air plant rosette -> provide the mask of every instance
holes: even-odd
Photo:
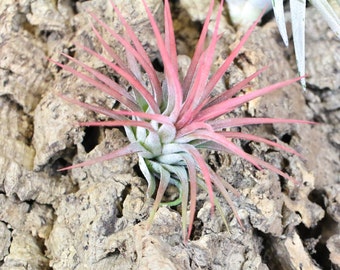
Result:
[[[83,80],[118,101],[121,106],[117,109],[111,109],[98,105],[85,103],[65,96],[60,96],[67,101],[112,119],[107,121],[80,122],[78,126],[123,127],[130,144],[108,154],[61,169],[68,170],[90,165],[123,156],[134,154],[138,156],[138,165],[148,184],[147,196],[151,197],[156,194],[149,220],[150,224],[160,204],[172,206],[181,204],[183,238],[186,242],[192,231],[196,208],[197,191],[200,187],[208,193],[213,214],[215,206],[220,211],[220,205],[214,192],[220,192],[233,211],[241,227],[242,222],[228,192],[238,193],[235,189],[210,168],[200,150],[217,151],[237,155],[260,170],[267,169],[296,184],[300,182],[283,171],[255,156],[248,154],[233,141],[238,139],[263,143],[300,157],[300,154],[286,145],[250,134],[236,131],[232,128],[251,125],[282,123],[312,123],[308,121],[292,119],[239,117],[229,118],[224,116],[247,102],[299,81],[300,77],[277,83],[254,91],[243,93],[242,90],[266,68],[261,69],[220,94],[212,95],[216,85],[224,75],[256,26],[259,19],[249,28],[236,47],[212,75],[211,70],[214,63],[216,45],[223,34],[218,32],[224,1],[219,4],[214,26],[210,38],[208,28],[215,6],[214,0],[210,2],[205,22],[188,70],[183,78],[179,74],[175,37],[169,2],[164,0],[164,36],[160,30],[146,2],[142,0],[152,28],[164,69],[164,73],[161,77],[153,66],[149,56],[131,27],[116,6],[112,4],[118,19],[125,29],[125,34],[119,34],[94,14],[90,13],[96,25],[91,27],[109,58],[85,46],[78,45],[79,49],[85,51],[108,67],[112,73],[125,79],[131,87],[131,91],[116,82],[110,77],[69,55],[62,54],[82,70],[51,60],[55,64]],[[126,55],[125,59],[120,58],[96,28],[101,27],[120,43],[125,50]],[[178,198],[172,201],[162,201],[165,192],[170,185],[178,189]],[[220,213],[226,222],[224,215]]]

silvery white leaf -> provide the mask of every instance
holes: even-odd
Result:
[[[288,38],[287,34],[285,18],[284,13],[284,9],[283,0],[272,0],[273,9],[275,17],[278,27],[280,33],[285,45],[288,46]]]
[[[139,155],[139,167],[141,171],[148,183],[148,188],[147,193],[148,197],[151,197],[155,190],[156,186],[154,175],[150,172],[150,170],[147,165],[143,157]]]
[[[292,25],[292,29],[294,42],[294,47],[297,63],[298,71],[300,76],[305,76],[305,22],[306,4],[306,0],[291,0],[290,3]],[[301,83],[304,89],[306,88],[306,83],[305,78],[301,78]]]
[[[310,0],[310,1],[316,8],[321,14],[329,26],[339,39],[340,39],[340,21],[331,5],[329,4],[327,0]]]

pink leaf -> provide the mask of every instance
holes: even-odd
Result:
[[[196,207],[197,187],[197,179],[196,166],[194,161],[191,156],[187,156],[183,155],[183,159],[185,160],[188,170],[188,172],[190,183],[190,206],[189,223],[187,237],[183,239],[186,243],[190,236],[192,231],[194,219],[195,217]],[[182,215],[186,215],[185,211]]]
[[[205,52],[200,56],[197,69],[195,75],[193,82],[189,90],[187,97],[181,110],[181,118],[178,124],[179,128],[187,124],[192,115],[192,114],[195,109],[206,97],[209,93],[205,91],[209,76],[212,63],[213,63],[216,44],[218,40],[218,28],[221,17],[222,10],[223,6],[223,1],[221,1],[217,14],[214,31],[209,45]]]
[[[248,134],[241,132],[222,132],[218,133],[221,134],[227,138],[232,138],[249,140],[250,141],[261,142],[266,144],[283,150],[289,153],[293,154],[297,156],[302,157],[302,155],[291,148],[269,140],[261,137],[250,134]]]
[[[235,97],[231,99],[226,100],[222,102],[202,110],[197,116],[196,121],[205,121],[213,119],[221,115],[229,112],[235,108],[249,101],[274,91],[278,89],[291,84],[301,79],[301,77],[296,78],[270,85],[258,90],[250,92],[242,96]]]
[[[208,84],[207,85],[206,90],[209,94],[213,90],[217,83],[222,77],[225,73],[243,46],[248,39],[250,35],[254,30],[257,24],[263,15],[264,10],[261,15],[258,18],[251,26],[247,31],[238,44],[235,49],[233,49],[231,53],[224,62],[214,75],[211,78]]]
[[[221,130],[225,128],[235,127],[239,127],[247,125],[271,124],[280,123],[302,124],[316,124],[315,122],[304,120],[293,119],[275,118],[251,118],[245,117],[247,118],[232,118],[224,119],[209,121],[208,123],[212,126],[215,131]]]
[[[149,18],[150,23],[153,29],[154,35],[155,35],[160,54],[162,58],[164,66],[166,76],[165,77],[167,82],[168,98],[168,106],[167,111],[170,112],[170,117],[172,121],[176,120],[179,114],[182,105],[183,95],[182,88],[180,83],[178,74],[175,68],[172,64],[172,62],[166,48],[160,32],[155,20],[150,10],[146,4],[144,0],[142,0]]]
[[[171,123],[168,117],[160,114],[155,114],[147,113],[136,111],[114,110],[104,108],[104,107],[97,106],[85,103],[78,101],[79,100],[69,98],[63,95],[58,95],[62,98],[69,102],[85,108],[105,115],[110,117],[114,119],[123,120],[125,120],[119,117],[120,116],[131,116],[138,117],[144,119],[150,120],[154,120],[160,123],[170,125]]]
[[[152,127],[150,123],[143,121],[137,121],[126,119],[128,120],[122,120],[106,121],[94,122],[96,121],[82,122],[78,122],[79,126],[103,126],[112,127],[125,126],[129,126],[142,127],[147,129],[150,131],[155,132],[154,128]]]
[[[212,208],[211,210],[213,214],[214,200],[214,196],[211,179],[208,166],[199,152],[196,148],[191,145],[187,144],[183,144],[182,146],[184,151],[190,154],[199,168],[202,174],[206,184],[211,204],[212,204]]]
[[[226,189],[225,188],[225,183],[222,183],[226,181],[224,181],[219,178],[218,175],[213,172],[211,172],[212,174],[212,181],[214,184],[220,191],[225,199],[232,210],[234,214],[235,217],[243,230],[244,228],[243,224],[237,212],[237,210]]]
[[[206,108],[211,106],[222,102],[226,100],[231,98],[241,90],[248,85],[249,82],[263,72],[268,67],[264,67],[251,75],[245,79],[235,85],[231,88],[223,92],[219,95],[209,101],[209,103],[205,106]]]
[[[177,57],[176,44],[172,19],[170,8],[168,0],[164,0],[164,8],[165,28],[165,45],[169,55],[172,62],[172,65],[174,69],[174,72],[178,73],[178,66]]]
[[[139,106],[135,103],[134,103],[133,99],[126,91],[126,90],[119,86],[115,88],[114,87],[110,87],[74,69],[69,66],[65,65],[62,64],[51,59],[49,59],[49,61],[55,64],[79,78],[82,79],[95,87],[108,94],[120,102],[125,106],[131,110],[134,111],[138,111],[140,110]],[[84,64],[81,64],[85,66],[91,73],[91,70],[94,74],[99,73],[96,71]],[[72,60],[77,60],[69,56],[66,57]]]
[[[86,51],[100,60],[107,65],[121,76],[127,80],[142,96],[148,104],[152,110],[156,113],[159,113],[159,108],[154,99],[154,98],[146,88],[134,75],[115,64],[111,62],[107,59],[101,55],[90,49],[86,47],[82,46],[82,49]],[[75,59],[69,56],[64,55],[76,63],[84,68],[88,71],[89,71],[99,79],[105,82],[106,81],[110,79],[106,76],[98,72],[93,69],[89,70],[86,66],[86,65]]]
[[[128,23],[126,21],[112,1],[110,1],[115,11],[118,16],[120,21],[124,26],[130,39],[131,39],[136,49],[135,49],[123,38],[119,35],[103,22],[94,16],[95,19],[125,47],[127,51],[131,53],[136,58],[143,68],[148,75],[150,79],[153,89],[155,95],[155,99],[158,105],[160,105],[162,101],[162,95],[161,86],[159,80],[150,60],[147,54],[135,33]]]
[[[202,29],[198,43],[197,43],[193,58],[192,59],[183,83],[184,96],[186,97],[188,91],[193,81],[194,74],[198,65],[198,63],[203,51],[207,33],[209,24],[213,9],[214,5],[214,0],[210,1],[209,9]]]
[[[102,162],[122,156],[128,155],[144,151],[138,143],[132,143],[122,148],[103,156],[98,157],[90,160],[70,166],[57,170],[59,171],[63,171],[81,167],[93,165],[93,164]]]

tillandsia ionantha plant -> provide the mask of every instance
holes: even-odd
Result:
[[[164,203],[168,205],[181,205],[183,233],[183,238],[186,242],[192,230],[196,207],[196,198],[198,187],[202,188],[208,192],[213,209],[220,206],[214,194],[214,189],[219,191],[229,204],[240,224],[242,224],[228,192],[237,192],[210,168],[200,153],[201,149],[220,151],[237,155],[260,169],[264,168],[276,173],[287,179],[297,183],[295,179],[268,163],[245,152],[233,142],[233,138],[264,143],[296,155],[300,154],[287,146],[250,134],[232,131],[231,128],[249,125],[279,123],[311,123],[303,120],[263,118],[220,118],[247,102],[295,82],[301,78],[296,78],[274,84],[239,96],[239,92],[265,69],[261,69],[224,92],[214,96],[211,95],[217,83],[221,79],[256,26],[256,21],[248,30],[239,43],[214,74],[209,74],[214,61],[215,47],[221,36],[218,32],[224,1],[220,2],[213,31],[208,44],[208,27],[214,8],[214,0],[211,0],[202,31],[189,67],[184,78],[180,78],[175,38],[170,9],[168,0],[164,0],[164,39],[147,4],[142,0],[157,43],[164,68],[164,79],[160,79],[139,39],[115,5],[112,3],[119,20],[125,29],[125,35],[120,35],[92,13],[91,17],[125,48],[126,59],[121,59],[93,26],[93,30],[106,52],[110,55],[110,59],[86,47],[80,45],[80,49],[84,50],[108,66],[112,71],[125,79],[133,87],[131,92],[119,85],[109,77],[68,55],[63,55],[83,69],[82,72],[61,63],[51,60],[55,64],[87,82],[120,102],[121,109],[110,109],[95,105],[85,103],[63,96],[67,101],[111,118],[113,121],[91,122],[80,122],[79,126],[89,126],[124,127],[125,131],[130,143],[124,147],[109,154],[64,168],[66,170],[85,166],[126,155],[137,154],[139,159],[139,166],[148,184],[147,196],[153,196],[158,182],[158,188],[149,221],[152,221],[154,214],[162,202],[164,193],[169,185],[177,186],[179,197],[174,201]],[[189,202],[190,206],[188,218],[187,211]],[[147,81],[142,80],[146,73]]]
[[[284,13],[284,0],[225,0],[228,4],[230,16],[235,24],[245,24],[252,23],[266,6],[268,11],[272,6],[279,31],[286,46],[288,46],[288,38]],[[289,0],[290,5],[292,29],[293,39],[298,71],[301,76],[305,75],[305,28],[306,0]],[[340,0],[309,0],[310,3],[319,11],[334,33],[340,40],[340,21],[339,17],[340,7]],[[304,77],[302,77],[301,82],[304,89],[306,88],[306,82]]]

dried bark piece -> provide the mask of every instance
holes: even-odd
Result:
[[[293,212],[300,214],[302,223],[308,228],[311,228],[317,225],[317,222],[323,218],[325,214],[324,210],[318,205],[311,202],[308,198],[309,194],[314,188],[314,178],[313,174],[309,173],[300,162],[296,161],[294,164],[293,169],[296,174],[301,176],[301,185],[297,190],[292,192],[287,196],[284,197],[285,206]]]
[[[11,227],[15,229],[20,229],[24,227],[24,225],[26,218],[26,214],[28,213],[29,209],[29,204],[25,203],[26,202],[21,202],[12,198],[9,198],[2,194],[0,194],[0,206],[1,204],[0,213],[0,220],[10,224]]]
[[[24,32],[19,34],[11,36],[2,41],[0,45],[0,75],[1,81],[0,96],[5,95],[9,96],[14,101],[21,106],[26,113],[32,113],[39,101],[47,86],[46,81],[49,75],[47,68],[46,70],[47,62],[44,52],[39,44],[27,33]]]
[[[165,207],[161,207],[157,212],[149,232],[141,230],[136,231],[136,250],[138,257],[137,264],[143,269],[167,269],[171,270],[180,269],[187,269],[189,266],[189,260],[187,254],[183,254],[184,250],[182,249],[185,247],[180,245],[182,241],[181,234],[180,214],[172,211]]]
[[[9,253],[9,249],[11,241],[11,233],[10,231],[4,222],[0,222],[0,263]]]
[[[76,119],[80,121],[85,119],[80,115],[84,115],[84,110],[78,107],[73,110],[73,106],[69,105],[62,99],[58,97],[50,91],[40,102],[35,111],[33,144],[36,151],[34,162],[34,170],[40,170],[49,163],[52,163],[60,157],[60,153],[68,147],[72,146],[73,143],[81,142],[83,133],[81,133],[79,128],[76,125]]]
[[[269,248],[265,252],[265,256],[268,260],[268,265],[270,269],[285,270],[294,270],[298,269],[305,270],[320,270],[320,268],[314,264],[311,258],[305,249],[301,240],[298,234],[294,231],[291,235],[284,239],[276,238],[271,238]]]
[[[103,243],[105,239],[117,231],[119,231],[134,221],[122,216],[118,209],[125,186],[129,181],[131,176],[127,175],[113,175],[104,182],[94,183],[90,180],[88,185],[83,185],[79,191],[63,197],[55,213],[57,217],[50,235],[46,242],[51,260],[51,266],[57,269],[73,269],[76,267],[82,269],[86,266],[94,265],[99,262],[101,255],[107,247]],[[112,257],[107,259],[111,261]]]
[[[33,131],[32,118],[25,114],[21,108],[16,104],[9,99],[4,97],[0,97],[0,121],[1,125],[0,134],[0,138],[6,138],[0,141],[0,156],[2,156],[16,162],[21,165],[28,170],[33,168],[33,163],[35,152],[33,148],[30,143],[31,141]]]
[[[74,185],[70,181],[68,177],[62,177],[59,179],[52,177],[45,173],[38,173],[27,170],[15,162],[0,156],[0,169],[3,173],[0,179],[0,189],[4,191],[7,196],[17,196],[21,201],[34,200],[37,202],[44,204],[52,204],[56,202],[57,198],[63,194],[66,194],[74,191]]]
[[[326,210],[327,212],[331,217],[333,219],[337,222],[340,223],[340,185],[338,184],[334,184],[336,185],[333,185],[325,187],[326,196],[327,196],[326,206]]]
[[[1,267],[1,269],[22,269],[26,267],[25,269],[45,269],[48,265],[48,260],[43,253],[43,247],[41,239],[46,239],[52,226],[53,219],[52,208],[47,206],[41,206],[35,203],[31,206],[27,203],[19,201],[13,198],[9,198],[0,193],[0,220],[6,222],[7,226],[2,222],[0,222],[0,262],[4,259],[4,263]],[[11,233],[7,227],[11,228],[13,232]]]
[[[268,268],[263,262],[259,252],[262,244],[260,239],[255,237],[250,231],[245,232],[237,231],[233,225],[231,233],[222,233],[205,235],[196,241],[193,241],[188,244],[190,257],[191,261],[192,261],[190,269],[245,269],[249,270],[252,269],[267,270]]]
[[[72,170],[72,180],[78,183],[80,188],[84,185],[94,182],[94,183],[105,182],[110,179],[114,179],[115,175],[126,174],[130,174],[133,167],[137,162],[135,157],[131,156],[125,156],[117,158],[100,163],[93,164],[93,165],[75,169]],[[72,162],[75,164],[81,162],[85,160],[90,160],[94,158],[108,154],[122,147],[126,144],[127,140],[125,136],[117,129],[111,129],[113,130],[107,129],[103,131],[98,145],[96,145],[94,149],[88,153],[84,150],[84,144],[77,143],[77,155]],[[129,185],[132,183],[128,183]]]
[[[38,0],[30,3],[29,6],[30,12],[26,13],[26,18],[31,25],[36,27],[36,35],[44,35],[48,36],[51,32],[55,32],[64,33],[66,28],[66,20],[70,16],[74,15],[71,7],[70,3],[66,3],[69,1],[61,1],[57,3],[50,2],[46,2],[43,0]]]
[[[19,231],[23,231],[31,233],[34,237],[38,236],[41,238],[47,238],[50,230],[52,226],[53,218],[53,212],[51,207],[34,203],[31,205],[25,202],[22,202],[16,199],[7,197],[0,193],[0,220],[5,222],[13,229]]]
[[[35,238],[31,234],[15,232],[12,234],[13,238],[11,244],[10,250],[10,254],[5,258],[4,263],[1,267],[1,269],[6,270],[15,270],[28,269],[43,270],[48,269],[49,265],[49,260],[45,256],[41,248],[41,243]]]
[[[55,218],[53,208],[47,205],[41,205],[37,203],[33,203],[30,207],[30,211],[27,213],[25,222],[23,227],[22,230],[28,231],[33,237],[37,237],[40,239],[47,239],[53,226],[54,218]]]
[[[328,239],[327,243],[327,247],[330,253],[330,259],[333,264],[337,265],[337,267],[340,267],[340,235],[334,235]]]
[[[282,211],[283,204],[284,200],[280,185],[279,180],[277,176],[271,173],[262,172],[258,172],[256,176],[259,182],[250,190],[249,194],[249,198],[256,209],[255,211],[250,209],[249,211],[250,219],[251,224],[256,228],[265,233],[270,233],[275,236],[281,236],[283,231],[281,211]]]

